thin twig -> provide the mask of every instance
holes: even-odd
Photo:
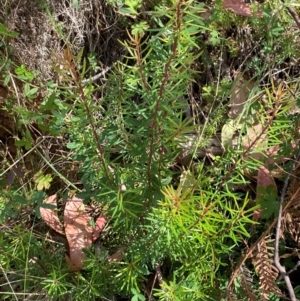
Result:
[[[284,4],[286,8],[294,20],[297,26],[300,28],[300,19],[298,14],[297,13],[292,7],[288,6],[290,4],[285,3],[285,1],[283,0],[281,0],[283,4],[283,6]]]
[[[290,14],[293,18],[298,27],[300,28],[300,19],[296,11],[291,7],[287,7],[287,11],[288,10]]]
[[[155,267],[157,278],[160,286],[161,284],[162,286],[163,280],[162,274],[159,263],[155,263]]]
[[[289,293],[290,299],[292,301],[297,301],[294,290],[291,283],[289,276],[285,269],[285,267],[280,264],[279,253],[279,245],[280,233],[282,218],[283,207],[286,191],[288,187],[289,180],[293,171],[295,170],[296,164],[298,161],[300,157],[300,147],[296,158],[293,164],[290,172],[287,176],[285,180],[283,188],[281,193],[279,209],[277,222],[276,231],[274,259],[275,266],[276,266],[285,282]]]
[[[1,264],[0,263],[0,267],[2,271],[4,276],[6,279],[7,283],[12,291],[12,295],[14,296],[17,301],[18,301],[18,297],[17,299],[16,294],[14,291],[13,287],[12,287],[10,282],[9,279],[8,279],[4,269],[3,268]],[[5,293],[6,295],[6,292]]]
[[[154,280],[153,281],[149,297],[149,300],[154,300],[153,296],[152,296],[155,283],[157,279],[158,283],[162,290],[164,290],[164,288],[162,286],[163,282],[163,278],[159,263],[155,263],[155,271],[156,271]]]
[[[81,81],[82,85],[85,85],[91,82],[93,82],[102,77],[109,71],[113,68],[111,67],[106,67],[104,70],[92,77],[87,79],[84,79]]]
[[[298,261],[294,267],[295,268],[293,268],[287,272],[287,275],[289,275],[293,272],[297,270],[300,265],[300,261]],[[282,280],[282,276],[281,275],[278,279],[278,283],[279,282]]]
[[[96,144],[98,152],[98,157],[102,165],[107,181],[111,184],[113,183],[109,173],[109,169],[106,163],[104,156],[104,150],[100,142],[99,136],[94,123],[94,118],[90,109],[87,98],[86,93],[83,88],[84,86],[76,69],[76,68],[71,52],[69,48],[67,48],[67,49],[64,53],[64,59],[68,62],[70,70],[76,83],[79,90],[79,93],[86,111],[87,116],[89,120],[92,132],[95,139]]]
[[[148,185],[152,187],[151,175],[151,171],[154,148],[154,144],[159,144],[159,137],[157,141],[154,140],[160,134],[161,130],[159,127],[157,133],[155,129],[159,126],[157,121],[161,104],[163,97],[164,90],[166,86],[170,79],[169,75],[171,64],[176,57],[178,49],[179,37],[181,26],[182,19],[181,18],[181,10],[182,0],[179,0],[176,6],[176,27],[177,31],[173,42],[172,49],[172,54],[170,58],[166,63],[164,67],[163,79],[161,84],[159,88],[158,97],[156,101],[153,117],[150,127],[152,130],[150,141],[149,149],[149,153],[147,167],[147,171]]]
[[[18,159],[6,169],[0,174],[0,178],[1,177],[14,167],[19,163],[17,162],[19,162],[32,152],[44,141],[46,137],[49,137],[47,136],[42,136],[44,137],[40,137],[37,139],[41,141],[38,141],[36,145],[35,145],[28,151]]]

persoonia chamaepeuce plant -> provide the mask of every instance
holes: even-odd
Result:
[[[68,83],[67,89],[61,92],[73,105],[61,104],[49,126],[58,126],[56,117],[64,115],[64,123],[59,125],[69,136],[68,148],[74,152],[74,159],[81,163],[83,191],[79,195],[85,198],[91,198],[103,207],[109,223],[109,233],[105,239],[110,253],[122,248],[124,257],[118,262],[103,262],[99,266],[99,258],[90,256],[91,262],[85,267],[91,274],[84,274],[90,286],[102,296],[108,297],[114,294],[131,296],[142,291],[145,278],[159,265],[163,271],[159,286],[152,293],[162,300],[213,300],[220,293],[216,285],[218,269],[223,265],[232,248],[248,235],[244,225],[251,223],[251,210],[246,209],[247,199],[241,198],[227,190],[221,192],[210,177],[206,177],[202,163],[180,176],[174,167],[182,149],[186,134],[196,129],[189,119],[184,119],[185,104],[182,100],[189,84],[194,80],[195,72],[193,66],[201,54],[198,33],[207,30],[199,15],[203,10],[203,5],[184,0],[176,2],[168,9],[158,6],[151,12],[151,21],[147,18],[133,26],[128,40],[121,42],[127,51],[127,56],[113,67],[107,79],[99,89],[91,80],[86,82],[82,79],[87,74],[86,62],[80,55],[74,58],[69,47],[59,59],[61,80]],[[205,127],[196,130],[205,138]]]

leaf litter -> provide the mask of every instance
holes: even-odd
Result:
[[[249,16],[263,17],[262,13],[260,12],[255,13],[257,14],[253,14],[253,12],[249,4],[248,4],[241,0],[224,0],[223,3],[223,7],[230,10],[236,14],[242,16],[251,17]]]
[[[71,271],[79,271],[83,268],[85,256],[84,249],[90,249],[92,245],[99,237],[106,224],[106,218],[100,215],[95,222],[95,227],[93,228],[91,224],[92,217],[86,212],[83,200],[74,195],[67,200],[64,211],[64,226],[59,219],[57,212],[57,195],[55,194],[44,200],[43,204],[51,205],[52,208],[41,207],[40,210],[41,216],[45,223],[58,233],[66,237],[68,246],[69,255],[64,256]]]
[[[52,205],[52,208],[47,207],[40,207],[40,213],[41,217],[47,225],[57,232],[63,235],[65,235],[64,228],[63,230],[63,225],[59,219],[57,212],[57,196],[58,195],[54,194],[45,199],[43,203],[45,204]]]
[[[64,212],[64,222],[66,235],[69,247],[69,257],[70,261],[68,261],[69,267],[72,271],[77,271],[81,270],[83,266],[84,254],[83,249],[89,249],[92,244],[92,237],[93,229],[90,223],[91,218],[85,211],[85,207],[82,199],[73,196],[67,200]]]

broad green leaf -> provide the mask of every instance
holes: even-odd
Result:
[[[129,7],[122,7],[120,8],[119,9],[119,13],[130,16],[130,17],[135,18],[137,17],[135,16],[139,13],[134,9]]]
[[[49,97],[45,98],[43,102],[42,101],[41,106],[43,106],[43,109],[47,110],[51,110],[55,108],[54,102],[56,98],[56,96],[57,96],[55,92],[53,92]]]
[[[270,217],[275,216],[275,218],[278,214],[279,204],[277,192],[273,185],[271,185],[266,188],[261,186],[257,188],[257,192],[259,196],[257,199],[258,204],[262,210],[261,214],[261,218],[269,219]]]
[[[44,189],[48,189],[49,188],[52,181],[52,176],[49,174],[45,175],[41,172],[39,172],[35,175],[34,179],[34,183],[35,182],[37,186],[37,190],[39,191]]]
[[[23,196],[19,195],[14,195],[13,198],[13,200],[19,203],[24,204],[28,204],[28,202]]]

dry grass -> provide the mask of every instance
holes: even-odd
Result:
[[[12,47],[14,56],[13,63],[17,65],[24,64],[28,70],[39,70],[38,80],[42,82],[38,85],[40,95],[36,101],[38,106],[27,101],[23,94],[23,84],[12,77],[12,83],[8,88],[1,87],[3,81],[0,77],[0,100],[0,105],[13,106],[18,103],[19,107],[34,111],[38,109],[43,93],[43,87],[47,81],[58,81],[58,76],[52,68],[56,62],[54,54],[60,56],[67,45],[71,45],[74,56],[83,48],[86,53],[94,52],[100,70],[107,66],[110,66],[121,57],[123,50],[118,40],[125,37],[125,29],[118,29],[119,15],[115,12],[113,6],[108,6],[104,0],[92,0],[72,1],[50,0],[0,0],[0,20],[9,30],[18,32],[19,36],[9,41]],[[4,121],[1,125],[0,130],[1,145],[0,158],[4,165],[4,170],[20,160],[15,169],[22,171],[24,178],[19,179],[24,186],[31,181],[38,170],[49,171],[53,168],[64,175],[53,180],[58,185],[67,184],[67,177],[73,183],[78,182],[78,168],[69,160],[71,153],[66,151],[65,146],[66,141],[62,138],[44,137],[34,123],[27,125],[38,147],[28,156],[18,152],[14,144],[19,135],[17,125],[19,117],[10,115],[6,110],[1,110],[0,114]],[[8,97],[15,100],[8,105]],[[10,72],[14,73],[11,67]],[[13,107],[10,112],[14,111]]]
[[[114,11],[112,7],[107,6],[106,1],[88,0],[78,1],[78,4],[72,4],[71,1],[51,0],[0,0],[0,7],[4,8],[0,13],[0,22],[4,23],[11,30],[17,31],[21,34],[11,41],[15,54],[18,59],[19,63],[23,64],[30,70],[40,70],[40,79],[47,81],[54,79],[54,75],[52,67],[52,53],[60,54],[67,44],[71,45],[75,55],[83,46],[87,52],[92,52],[96,53],[99,64],[107,66],[119,59],[122,50],[117,40],[123,35],[125,29],[119,30],[114,26],[118,21],[118,16]]]

